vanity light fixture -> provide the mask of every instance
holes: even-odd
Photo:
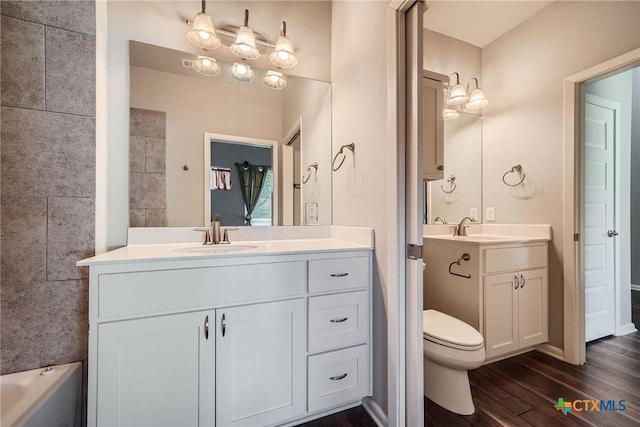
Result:
[[[444,108],[443,110],[443,114],[444,120],[453,120],[459,117],[459,113],[455,109],[449,108]]]
[[[454,106],[464,104],[469,100],[469,96],[468,96],[464,87],[459,80],[459,72],[454,72],[449,76],[448,95],[446,101],[446,105]],[[455,74],[456,78],[456,82],[455,85],[452,85],[452,78]]]
[[[297,63],[297,59],[295,55],[291,41],[286,35],[286,22],[283,20],[281,27],[280,36],[275,46],[274,50],[270,55],[270,60],[276,67],[286,69],[294,67]]]
[[[216,33],[210,16],[206,14],[206,0],[202,0],[202,11],[198,13],[193,22],[187,20],[187,24],[192,28],[187,33],[187,39],[193,44],[198,47],[209,50],[218,48],[221,44],[221,42]]]
[[[231,77],[235,80],[242,83],[247,83],[253,81],[255,77],[255,73],[252,68],[248,65],[240,63],[234,63],[229,69],[228,71]]]
[[[478,109],[482,108],[487,105],[488,105],[489,101],[485,97],[483,91],[479,87],[478,79],[474,77],[470,80],[466,90],[469,90],[469,86],[471,83],[471,81],[475,81],[475,88],[470,94],[468,102],[464,105],[463,109]]]
[[[196,60],[193,61],[192,66],[193,69],[200,74],[213,77],[221,73],[221,67],[219,66],[214,58],[207,57],[203,56],[199,56]]]
[[[287,85],[287,81],[281,72],[269,70],[266,75],[262,79],[262,83],[267,87],[274,89],[282,89]]]
[[[234,54],[243,59],[257,59],[260,55],[260,53],[256,47],[255,37],[252,29],[248,26],[249,14],[248,9],[245,9],[244,25],[239,29],[234,43],[230,47],[230,49]]]

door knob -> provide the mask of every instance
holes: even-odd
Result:
[[[610,237],[614,237],[620,234],[617,231],[613,230],[608,230],[607,232],[607,236]]]

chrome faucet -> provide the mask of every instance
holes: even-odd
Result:
[[[468,220],[471,222],[475,222],[473,218],[468,217],[464,217],[456,227],[455,226],[454,232],[454,236],[467,236],[466,227],[468,227],[464,225],[466,220]]]
[[[446,225],[447,224],[449,223],[441,216],[437,216],[434,220],[434,223],[438,223],[436,222],[441,221],[441,223]]]

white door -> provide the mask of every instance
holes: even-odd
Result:
[[[548,342],[548,269],[539,269],[521,272],[519,274],[518,303],[518,347],[522,348]]]
[[[212,325],[215,318],[215,311],[206,311],[115,322],[98,325],[98,368],[97,415],[96,426],[213,426],[215,410],[215,338],[211,329],[210,337],[206,330],[206,320]]]
[[[614,270],[615,264],[614,239],[615,225],[614,220],[615,168],[615,111],[603,106],[599,98],[586,94],[584,136],[585,140],[584,187],[584,269],[585,291],[585,339],[587,342],[615,333],[615,277]]]
[[[518,350],[518,291],[515,286],[519,284],[518,272],[484,276],[484,296],[485,300],[484,321],[484,331],[486,355],[490,357]]]
[[[217,350],[216,359],[217,386],[216,415],[216,425],[220,427],[233,425],[246,426],[271,425],[304,413],[306,404],[305,306],[303,298],[287,301],[240,306],[217,310],[216,329]]]

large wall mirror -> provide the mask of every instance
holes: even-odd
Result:
[[[251,82],[241,83],[230,76],[229,70],[234,64],[217,58],[221,71],[217,76],[203,76],[190,65],[199,57],[194,54],[138,42],[132,40],[129,44],[130,94],[129,158],[130,162],[129,208],[130,226],[197,226],[209,223],[215,213],[219,213],[222,225],[303,225],[331,223],[331,83],[294,76],[286,76],[287,82],[285,88],[273,89],[266,86],[261,81],[268,71],[252,67],[256,77]]]
[[[466,216],[475,217],[478,222],[482,222],[482,116],[462,111],[456,119],[444,121],[444,179],[429,182],[425,184],[425,223],[430,224],[442,223],[444,220],[448,223],[457,223]]]

